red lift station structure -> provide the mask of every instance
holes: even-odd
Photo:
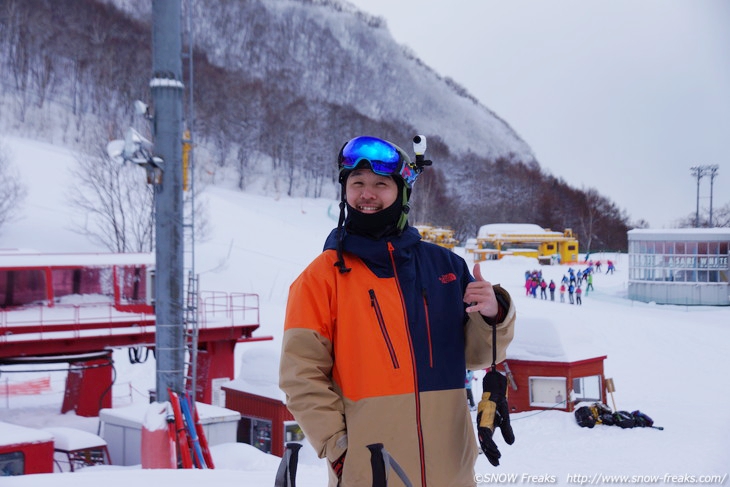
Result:
[[[69,363],[69,368],[62,412],[73,410],[81,416],[96,416],[101,408],[111,408],[112,365],[111,354],[114,348],[133,348],[137,352],[155,349],[154,274],[154,255],[145,253],[114,254],[108,253],[55,254],[0,250],[0,364],[47,363]],[[196,400],[210,404],[212,397],[212,380],[224,378],[234,379],[234,348],[237,343],[273,339],[269,336],[254,338],[253,333],[259,326],[258,294],[201,291],[197,297],[197,347]]]

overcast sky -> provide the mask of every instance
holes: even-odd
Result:
[[[699,165],[719,165],[718,175],[714,178],[713,205],[715,209],[730,203],[730,1],[720,0],[348,0],[362,10],[385,18],[394,40],[411,48],[419,58],[441,75],[451,77],[512,126],[532,148],[542,168],[578,188],[595,188],[635,220],[644,219],[654,228],[671,227],[676,219],[696,213],[697,183],[689,168]],[[705,177],[700,184],[700,208],[710,209],[710,177]]]

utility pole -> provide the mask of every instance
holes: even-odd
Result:
[[[169,400],[168,388],[178,392],[183,391],[184,371],[184,261],[182,155],[183,121],[182,45],[181,32],[181,0],[153,0],[152,10],[153,20],[153,71],[150,83],[154,110],[153,125],[154,150],[162,160],[162,181],[155,185],[156,274],[155,279],[156,346],[156,401],[161,402]]]
[[[690,168],[693,176],[697,178],[696,206],[695,228],[699,228],[699,206],[700,182],[701,178],[705,175],[705,166],[694,166]]]
[[[709,172],[710,178],[710,202],[709,223],[709,227],[713,229],[713,192],[714,178],[716,177],[719,168],[718,165],[711,165],[707,167]]]
[[[710,175],[710,202],[709,225],[712,228],[713,210],[713,206],[712,195],[714,179],[717,174],[718,169],[718,165],[700,165],[698,166],[694,166],[690,168],[693,176],[697,178],[697,194],[696,198],[697,200],[696,209],[695,228],[699,227],[699,217],[700,183],[703,176]]]

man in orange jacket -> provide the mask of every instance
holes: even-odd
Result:
[[[323,251],[290,286],[280,364],[280,387],[286,394],[288,407],[321,458],[328,458],[331,486],[371,486],[372,478],[368,445],[380,443],[401,466],[414,485],[439,487],[473,485],[477,446],[471,415],[464,400],[464,369],[487,369],[492,363],[492,332],[496,326],[497,362],[503,361],[514,332],[515,308],[507,291],[485,280],[477,263],[472,277],[464,259],[449,250],[421,240],[417,230],[408,225],[409,199],[414,181],[427,163],[420,154],[414,164],[399,146],[375,137],[358,137],[343,145],[338,158],[342,191],[338,227],[328,236]],[[389,485],[402,485],[394,475]]]

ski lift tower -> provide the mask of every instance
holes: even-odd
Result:
[[[162,160],[163,167],[161,181],[154,185],[155,191],[156,271],[155,286],[156,342],[156,393],[158,402],[168,401],[168,388],[175,391],[183,391],[185,330],[184,317],[184,240],[183,217],[183,172],[182,155],[183,121],[182,43],[181,32],[181,0],[153,0],[152,10],[153,18],[153,72],[150,86],[154,107],[153,126],[154,150]]]

